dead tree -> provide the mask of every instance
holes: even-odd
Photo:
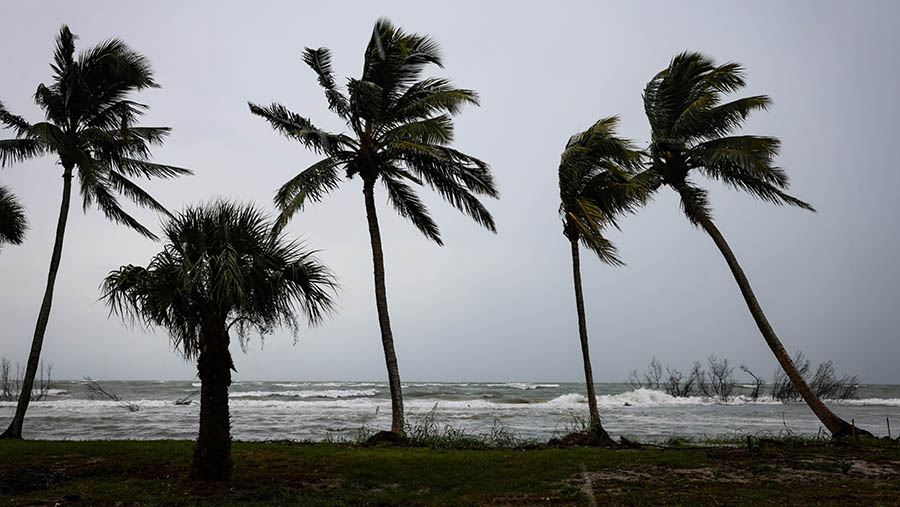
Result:
[[[137,404],[123,400],[115,393],[105,390],[99,383],[88,376],[84,377],[84,378],[90,399],[106,399],[115,402],[123,408],[131,412],[139,411],[140,408]]]
[[[740,367],[740,369],[749,375],[754,379],[755,384],[753,389],[750,395],[751,401],[756,401],[759,397],[764,381],[753,373],[747,366],[742,364]]]

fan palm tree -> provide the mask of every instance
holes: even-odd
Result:
[[[34,96],[35,103],[44,111],[45,121],[33,123],[11,113],[0,102],[0,124],[14,132],[16,138],[0,140],[0,167],[44,155],[55,155],[62,168],[62,198],[46,288],[40,309],[14,420],[2,436],[10,438],[20,438],[51,308],[54,288],[61,257],[72,190],[72,179],[77,176],[84,210],[95,204],[110,220],[128,227],[149,238],[155,235],[122,209],[118,195],[139,205],[167,215],[165,208],[134,182],[133,178],[171,178],[191,173],[186,169],[149,162],[151,145],[161,144],[169,132],[167,127],[135,127],[135,122],[148,107],[131,100],[129,95],[138,90],[157,87],[148,61],[118,39],[109,39],[81,52],[76,59],[74,53],[76,36],[64,25],[57,36],[53,62],[53,80],[49,85],[39,84]]]
[[[27,222],[25,216],[23,208],[14,195],[7,187],[0,186],[0,245],[7,243],[18,245],[22,243],[27,226]]]
[[[683,211],[691,223],[702,228],[712,239],[724,257],[741,291],[747,305],[763,337],[786,374],[815,414],[834,436],[850,432],[850,425],[831,411],[815,394],[799,372],[765,316],[744,272],[728,244],[713,222],[707,192],[690,179],[692,171],[776,205],[790,205],[813,211],[812,206],[786,193],[788,177],[784,170],[774,165],[774,160],[779,151],[780,141],[773,137],[748,135],[732,135],[754,111],[767,109],[772,102],[767,95],[759,95],[724,101],[724,95],[744,88],[743,67],[736,63],[717,65],[703,54],[686,52],[678,55],[646,85],[643,96],[645,111],[651,127],[650,170],[656,173],[662,182],[678,193]]]
[[[274,130],[300,143],[324,157],[284,184],[277,192],[275,202],[281,211],[277,224],[280,228],[309,202],[318,202],[339,185],[342,171],[347,180],[359,175],[362,184],[373,258],[376,304],[392,399],[392,432],[400,436],[404,432],[402,392],[388,310],[381,236],[376,211],[374,192],[376,183],[381,182],[394,209],[438,245],[442,244],[438,227],[409,183],[428,185],[454,206],[491,231],[495,231],[494,219],[475,195],[498,196],[494,180],[487,163],[449,147],[453,139],[453,116],[466,104],[478,104],[477,94],[470,90],[454,88],[449,80],[440,78],[422,78],[422,72],[429,65],[442,66],[437,43],[427,36],[406,33],[385,19],[379,19],[365,51],[362,75],[359,79],[348,79],[346,92],[337,85],[331,66],[331,52],[325,48],[304,50],[303,59],[317,75],[331,110],[346,123],[350,133],[332,133],[314,126],[309,119],[290,111],[278,103],[262,106],[250,103],[250,111],[268,121]]]
[[[611,441],[603,428],[598,411],[591,366],[580,267],[579,243],[595,253],[601,261],[616,267],[623,264],[613,243],[603,236],[603,231],[608,225],[616,226],[616,217],[624,212],[632,211],[646,196],[646,186],[640,182],[647,175],[634,173],[640,166],[642,154],[628,141],[616,136],[617,117],[607,117],[599,120],[588,129],[571,137],[562,153],[559,171],[560,206],[559,211],[563,224],[563,234],[569,240],[571,248],[576,305],[590,417],[590,428],[601,441]]]
[[[166,328],[173,344],[187,359],[196,359],[201,386],[201,402],[199,432],[193,460],[192,476],[205,480],[229,480],[232,468],[228,392],[233,364],[229,348],[232,331],[244,347],[251,331],[268,334],[277,326],[287,326],[297,333],[299,313],[311,324],[318,324],[332,307],[333,278],[327,268],[316,261],[309,250],[272,232],[272,222],[254,207],[220,200],[207,205],[188,208],[164,225],[165,246],[146,267],[128,265],[110,273],[103,283],[103,297],[111,312],[131,321]]]

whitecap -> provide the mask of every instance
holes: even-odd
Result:
[[[538,384],[515,382],[510,383],[498,383],[486,384],[487,387],[505,387],[523,390],[533,390],[543,388],[556,388],[561,386],[558,384]]]
[[[279,397],[310,398],[346,398],[369,397],[377,395],[377,389],[366,389],[364,390],[304,390],[282,391],[256,391],[234,392],[230,393],[230,398],[256,398]]]

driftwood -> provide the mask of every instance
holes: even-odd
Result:
[[[105,399],[116,402],[121,407],[131,412],[137,412],[140,408],[137,404],[123,400],[115,393],[105,390],[99,383],[88,376],[85,376],[84,378],[90,399]]]
[[[176,400],[173,405],[183,406],[188,405],[190,405],[192,402],[191,398],[199,392],[195,390],[184,397]]]

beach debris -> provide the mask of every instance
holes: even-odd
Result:
[[[183,406],[190,405],[192,402],[191,398],[199,392],[195,390],[184,397],[176,400],[173,405],[179,406]]]
[[[105,390],[99,383],[88,376],[85,376],[84,378],[90,399],[105,399],[116,402],[121,407],[131,412],[137,412],[141,408],[137,404],[123,400],[115,393]]]

